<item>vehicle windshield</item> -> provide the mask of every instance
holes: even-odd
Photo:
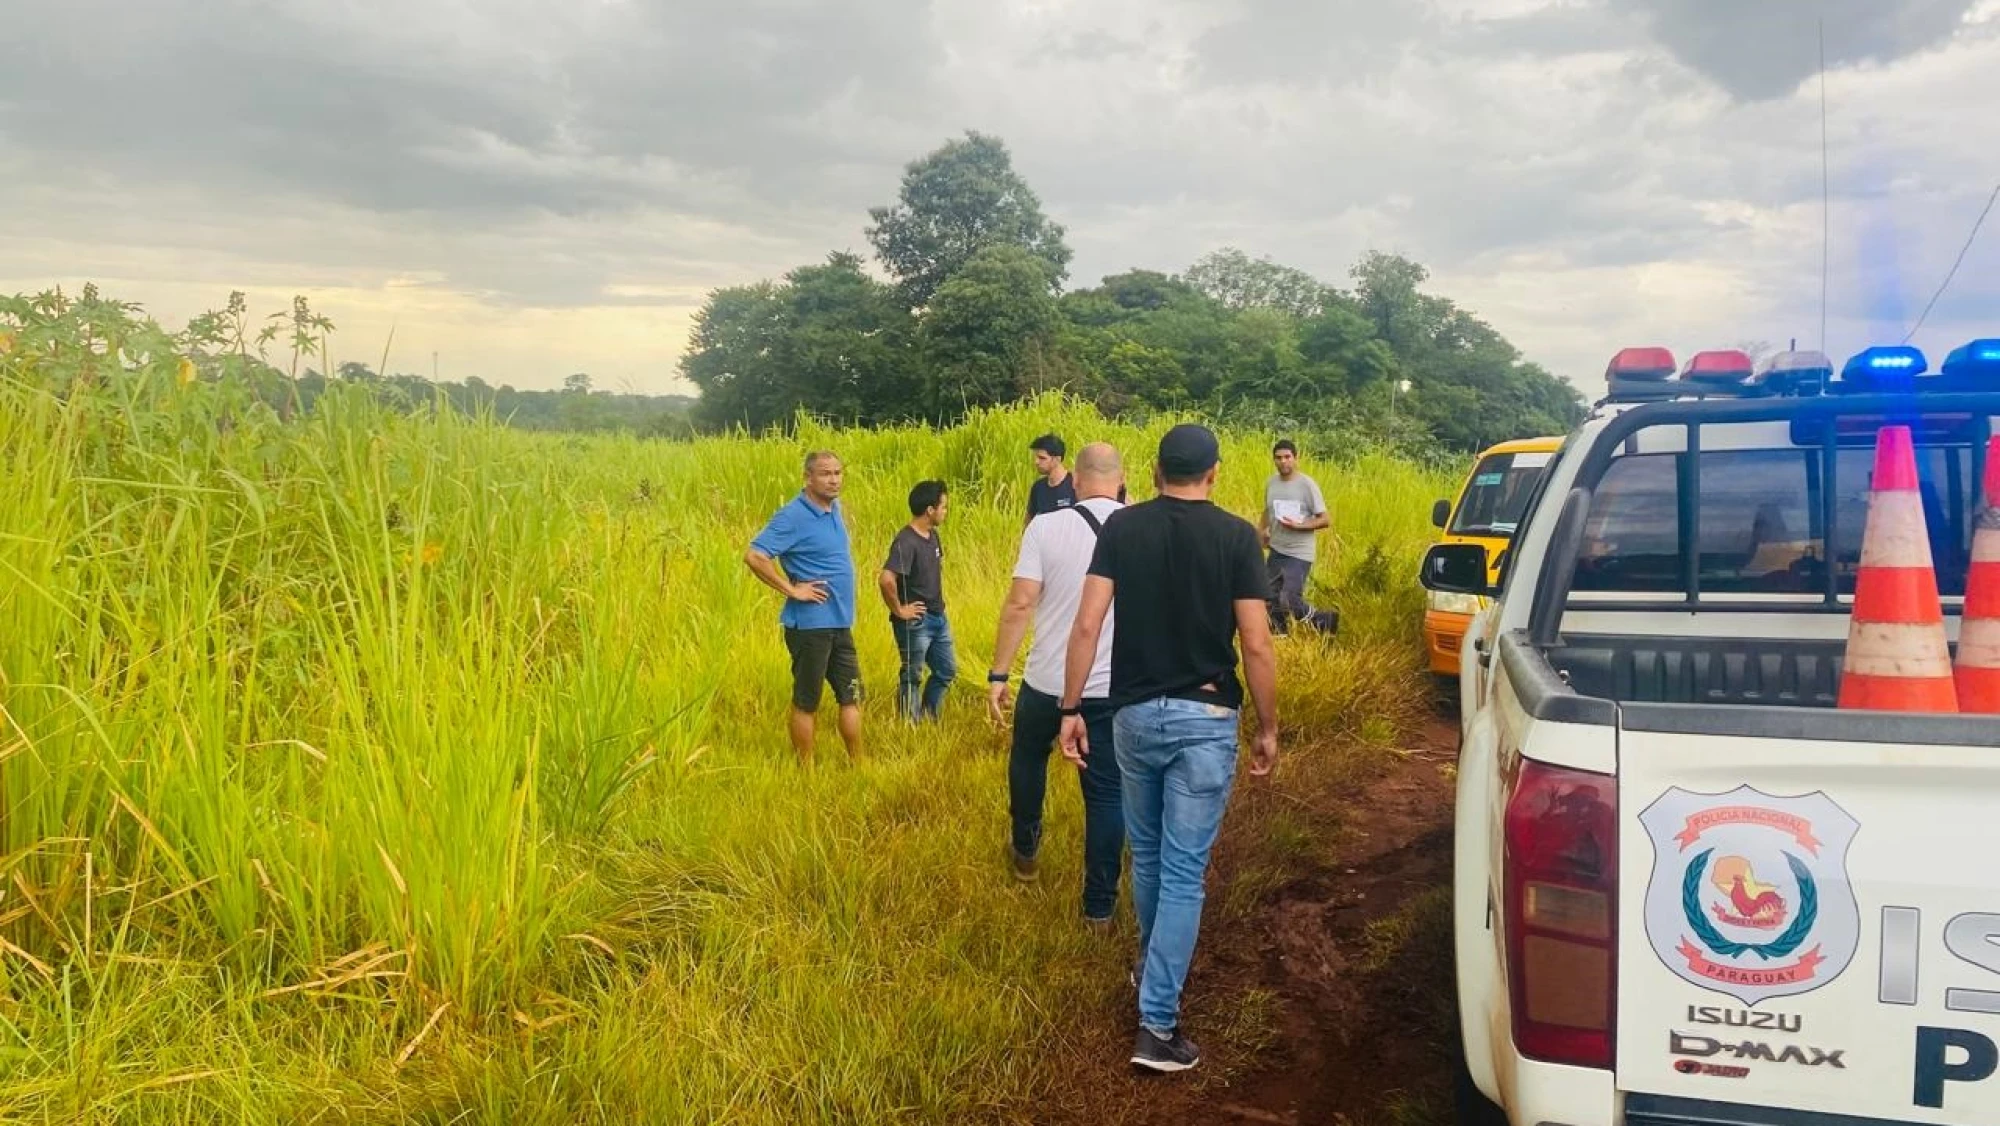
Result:
[[[1490,454],[1479,462],[1453,516],[1448,532],[1456,535],[1511,536],[1524,515],[1537,483],[1554,456],[1548,452]]]

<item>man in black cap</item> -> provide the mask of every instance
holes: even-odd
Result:
[[[1199,1050],[1178,1027],[1180,994],[1198,937],[1207,865],[1235,776],[1244,688],[1237,675],[1237,641],[1258,721],[1249,768],[1253,775],[1268,775],[1278,759],[1274,651],[1266,602],[1269,592],[1256,528],[1210,502],[1220,458],[1216,436],[1203,426],[1182,423],[1161,438],[1155,470],[1158,497],[1116,512],[1104,522],[1071,631],[1061,703],[1063,754],[1080,767],[1089,755],[1114,752],[1121,772],[1141,952],[1137,980],[1140,1023],[1131,1063],[1160,1073],[1185,1070],[1199,1063]],[[1092,747],[1079,707],[1106,613],[1115,607],[1110,690],[1114,748]]]

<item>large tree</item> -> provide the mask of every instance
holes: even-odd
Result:
[[[1055,346],[1061,317],[1054,297],[1049,293],[1042,261],[1018,245],[993,245],[979,252],[938,289],[923,317],[921,330],[933,402],[940,416],[952,416],[966,409],[1005,403],[1035,390],[1046,370],[1056,365]]]
[[[1332,289],[1304,271],[1272,262],[1269,258],[1252,259],[1240,249],[1226,247],[1204,256],[1189,268],[1184,279],[1191,286],[1231,309],[1268,308],[1280,310],[1301,318],[1317,316],[1336,297]]]
[[[681,366],[686,377],[703,391],[698,420],[709,426],[739,424],[755,430],[788,421],[798,409],[846,421],[872,424],[921,416],[925,408],[913,350],[911,317],[891,290],[865,273],[861,258],[836,252],[825,263],[796,268],[779,283],[716,290],[698,315]]]
[[[1045,273],[1044,289],[1053,290],[1066,278],[1071,253],[1064,241],[1064,228],[1044,217],[1038,197],[1013,169],[1009,153],[1002,141],[973,131],[907,166],[896,205],[873,208],[867,235],[910,308],[926,307],[942,286],[984,248],[999,245],[1018,247],[1034,258]]]
[[[687,348],[680,365],[683,375],[702,392],[695,417],[708,427],[740,425],[756,431],[785,419],[799,405],[795,386],[784,368],[783,354],[790,329],[787,298],[779,285],[766,280],[752,285],[717,289],[695,316]]]
[[[1524,363],[1517,349],[1487,323],[1447,299],[1419,291],[1428,274],[1421,265],[1395,255],[1373,252],[1354,267],[1358,308],[1395,352],[1399,377],[1410,379],[1409,413],[1423,420],[1438,440],[1469,450],[1507,438],[1564,433],[1583,418],[1582,398],[1575,388],[1534,364]]]
[[[787,275],[791,330],[783,358],[806,404],[818,414],[872,425],[924,416],[926,410],[913,342],[914,322],[892,289],[865,273],[862,260],[853,254],[835,253],[823,264],[799,268]]]

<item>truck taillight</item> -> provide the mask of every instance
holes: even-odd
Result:
[[[1514,1036],[1518,1050],[1531,1059],[1603,1069],[1612,1066],[1616,960],[1617,856],[1615,780],[1609,776],[1520,760],[1504,818],[1505,934]]]

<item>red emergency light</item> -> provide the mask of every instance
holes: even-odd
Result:
[[[1662,347],[1628,347],[1617,352],[1606,367],[1606,380],[1663,381],[1672,378],[1677,368],[1675,357],[1669,349]]]
[[[1734,349],[1702,351],[1691,357],[1681,375],[1682,380],[1712,384],[1738,384],[1749,378],[1754,369],[1753,361],[1747,353]]]

